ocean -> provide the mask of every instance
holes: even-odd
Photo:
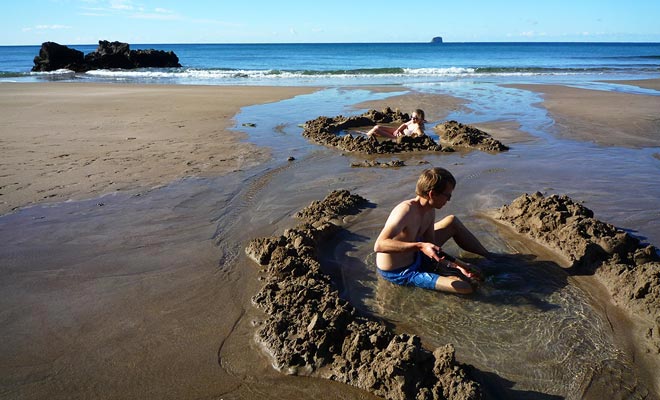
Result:
[[[131,49],[156,49],[176,52],[180,60],[182,68],[125,70],[101,70],[78,74],[64,70],[46,73],[30,71],[40,46],[0,46],[0,82],[13,81],[77,81],[170,84],[237,85],[343,85],[428,83],[468,80],[525,83],[542,81],[559,83],[588,81],[598,79],[640,79],[657,76],[660,72],[660,43],[361,43],[321,44],[131,44]],[[95,50],[97,45],[71,45],[86,54]]]

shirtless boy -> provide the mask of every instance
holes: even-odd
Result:
[[[472,265],[440,255],[442,245],[452,238],[464,250],[486,257],[491,255],[471,232],[452,214],[435,223],[435,210],[443,207],[451,198],[457,181],[450,172],[442,168],[432,168],[424,171],[419,178],[416,187],[416,197],[402,202],[393,209],[375,243],[376,260],[378,271],[384,278],[396,284],[417,286],[423,288],[462,294],[468,294],[474,291],[471,281],[480,278],[479,271]],[[444,276],[437,273],[425,271],[422,266],[425,256],[459,272],[453,276]]]

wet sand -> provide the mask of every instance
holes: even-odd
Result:
[[[370,398],[361,391],[344,385],[291,378],[276,373],[249,341],[233,342],[230,334],[251,338],[249,317],[244,327],[237,324],[251,311],[250,299],[259,285],[251,268],[239,271],[221,268],[239,255],[241,228],[233,232],[228,221],[242,205],[234,205],[234,199],[251,177],[243,172],[268,158],[268,150],[242,141],[246,134],[228,130],[241,106],[284,99],[298,94],[313,92],[313,88],[186,87],[55,84],[3,84],[0,88],[2,131],[2,212],[9,212],[0,219],[0,307],[0,397],[65,399],[80,398],[289,398],[337,393],[337,398]],[[224,245],[216,225],[235,236],[236,244]],[[179,181],[171,188],[169,182],[193,175],[199,178]],[[269,388],[277,386],[279,395],[272,397]],[[60,203],[71,198],[90,200]],[[41,205],[10,211],[20,206]]]
[[[635,86],[648,89],[656,90],[660,91],[660,79],[644,79],[640,80],[628,80],[606,81],[606,82],[619,84]]]
[[[544,100],[539,106],[548,110],[555,121],[556,131],[561,137],[578,140],[594,142],[601,145],[640,148],[657,146],[660,135],[660,96],[652,96],[582,89],[556,85],[510,85],[514,87],[541,93]],[[628,84],[657,90],[660,80],[647,80],[643,81],[616,81],[616,83]]]
[[[2,211],[47,202],[50,206],[21,209],[0,219],[2,316],[1,383],[3,397],[18,398],[316,398],[372,398],[363,391],[328,381],[286,376],[275,372],[253,341],[254,321],[262,316],[250,304],[260,285],[255,267],[243,255],[244,244],[254,237],[268,235],[290,226],[289,215],[347,182],[379,206],[359,222],[364,243],[379,229],[390,205],[397,203],[423,165],[397,173],[350,170],[350,162],[325,149],[295,163],[268,162],[268,150],[240,140],[246,135],[228,130],[239,107],[314,91],[310,88],[186,87],[49,84],[0,86],[0,116],[9,123],[1,129],[3,153],[11,156],[2,160]],[[488,167],[493,155],[472,163],[458,153],[451,161],[461,183],[456,194],[472,200],[454,205],[449,212],[503,205],[502,192],[484,192],[485,185],[505,169]],[[570,126],[586,126],[580,108],[597,124],[608,125],[609,115],[596,113],[601,98],[609,98],[610,93],[581,90],[584,101],[571,103],[577,110],[554,109],[553,116],[565,119],[563,135],[571,134]],[[462,106],[462,101],[445,96],[429,96],[422,102],[415,94],[378,103],[407,110],[425,105],[428,120],[439,120]],[[477,125],[510,144],[535,142],[535,138],[517,130],[515,121],[497,121]],[[644,114],[625,96],[616,98],[628,121]],[[617,130],[583,130],[584,140],[593,140],[593,134],[617,142]],[[543,87],[551,95],[570,97],[575,88]],[[635,125],[627,132],[642,143],[650,138]],[[477,219],[466,222],[473,228],[487,223]],[[363,292],[346,292],[359,303]],[[80,172],[89,161],[96,173]],[[497,190],[521,191],[500,183]],[[58,203],[71,198],[90,200],[78,202]],[[495,246],[498,240],[486,238],[486,243]],[[429,294],[417,293],[417,297],[428,300]],[[57,127],[47,136],[49,123]],[[410,155],[410,166],[419,159]],[[334,174],[320,176],[321,169]]]
[[[465,107],[466,100],[450,96],[440,96],[423,93],[411,93],[404,95],[393,96],[383,100],[369,101],[356,104],[355,108],[364,108],[381,110],[387,106],[394,110],[398,109],[403,112],[411,113],[417,108],[424,110],[427,121],[436,121],[444,119],[452,112],[459,110]]]

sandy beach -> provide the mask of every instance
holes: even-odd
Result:
[[[0,118],[3,122],[1,142],[0,213],[4,214],[14,209],[32,204],[80,199],[118,191],[143,190],[162,185],[183,177],[217,175],[252,166],[268,156],[267,150],[240,142],[245,136],[235,131],[229,131],[234,116],[242,106],[270,102],[313,91],[309,88],[146,86],[90,84],[46,84],[3,84],[0,88]]]
[[[257,271],[242,252],[247,241],[260,234],[271,234],[290,225],[289,217],[302,206],[347,182],[379,205],[358,228],[365,249],[370,244],[368,235],[379,229],[389,206],[409,193],[405,189],[390,191],[376,183],[402,188],[412,182],[421,168],[415,155],[405,159],[413,167],[398,174],[375,171],[352,172],[345,158],[322,146],[296,163],[270,159],[270,148],[245,141],[250,128],[233,130],[238,112],[246,106],[276,102],[320,90],[308,87],[259,87],[123,85],[56,83],[20,84],[0,84],[0,146],[3,156],[0,165],[0,250],[1,336],[0,396],[13,399],[128,398],[213,398],[217,399],[290,398],[374,399],[366,392],[334,382],[285,375],[274,371],[253,340],[255,322],[261,316],[250,303],[260,284]],[[514,85],[520,89],[539,92],[545,101],[534,106],[546,109],[556,123],[553,131],[560,138],[628,148],[658,147],[660,97],[579,89],[556,85]],[[469,199],[450,210],[460,214],[468,207],[490,208],[516,196],[520,188],[498,180],[495,189],[483,189],[509,167],[497,163],[508,155],[485,155],[470,164],[469,154],[456,153],[448,164],[462,177],[459,196]],[[424,108],[428,120],[439,120],[467,106],[463,98],[415,93],[387,99],[344,105],[355,108],[375,107]],[[512,146],[534,143],[539,140],[509,120],[476,124]],[[551,172],[535,171],[533,191],[556,185]],[[615,212],[616,205],[599,209],[617,224],[637,223]],[[660,79],[626,84],[658,89]],[[653,364],[654,356],[646,354],[636,367],[643,370]],[[653,210],[646,210],[637,217],[649,224]],[[529,169],[522,168],[506,178],[515,181]],[[487,245],[500,245],[489,227]],[[653,387],[652,371],[640,373]],[[305,110],[299,123],[316,117]],[[489,225],[475,216],[471,226]],[[349,298],[363,294],[347,291]],[[613,322],[620,328],[627,321]]]
[[[556,85],[513,85],[517,87],[541,93],[544,100],[540,106],[548,110],[555,121],[557,133],[563,137],[586,141],[591,141],[601,145],[632,147],[636,148],[657,146],[660,129],[660,119],[657,114],[660,109],[660,97],[581,89]],[[658,80],[646,80],[642,81],[617,81],[617,83],[625,84],[658,90]]]

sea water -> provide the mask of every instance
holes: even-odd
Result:
[[[30,72],[34,58],[39,52],[40,46],[0,46],[0,81],[40,81],[49,80],[176,84],[235,85],[315,85],[386,84],[442,82],[467,79],[528,81],[542,78],[562,81],[596,77],[618,79],[653,77],[660,73],[660,43],[361,43],[325,43],[321,44],[131,44],[131,49],[154,49],[174,52],[180,59],[181,68],[122,70],[100,70],[78,73],[65,70],[50,72]],[[97,45],[70,45],[86,54],[95,50]]]

